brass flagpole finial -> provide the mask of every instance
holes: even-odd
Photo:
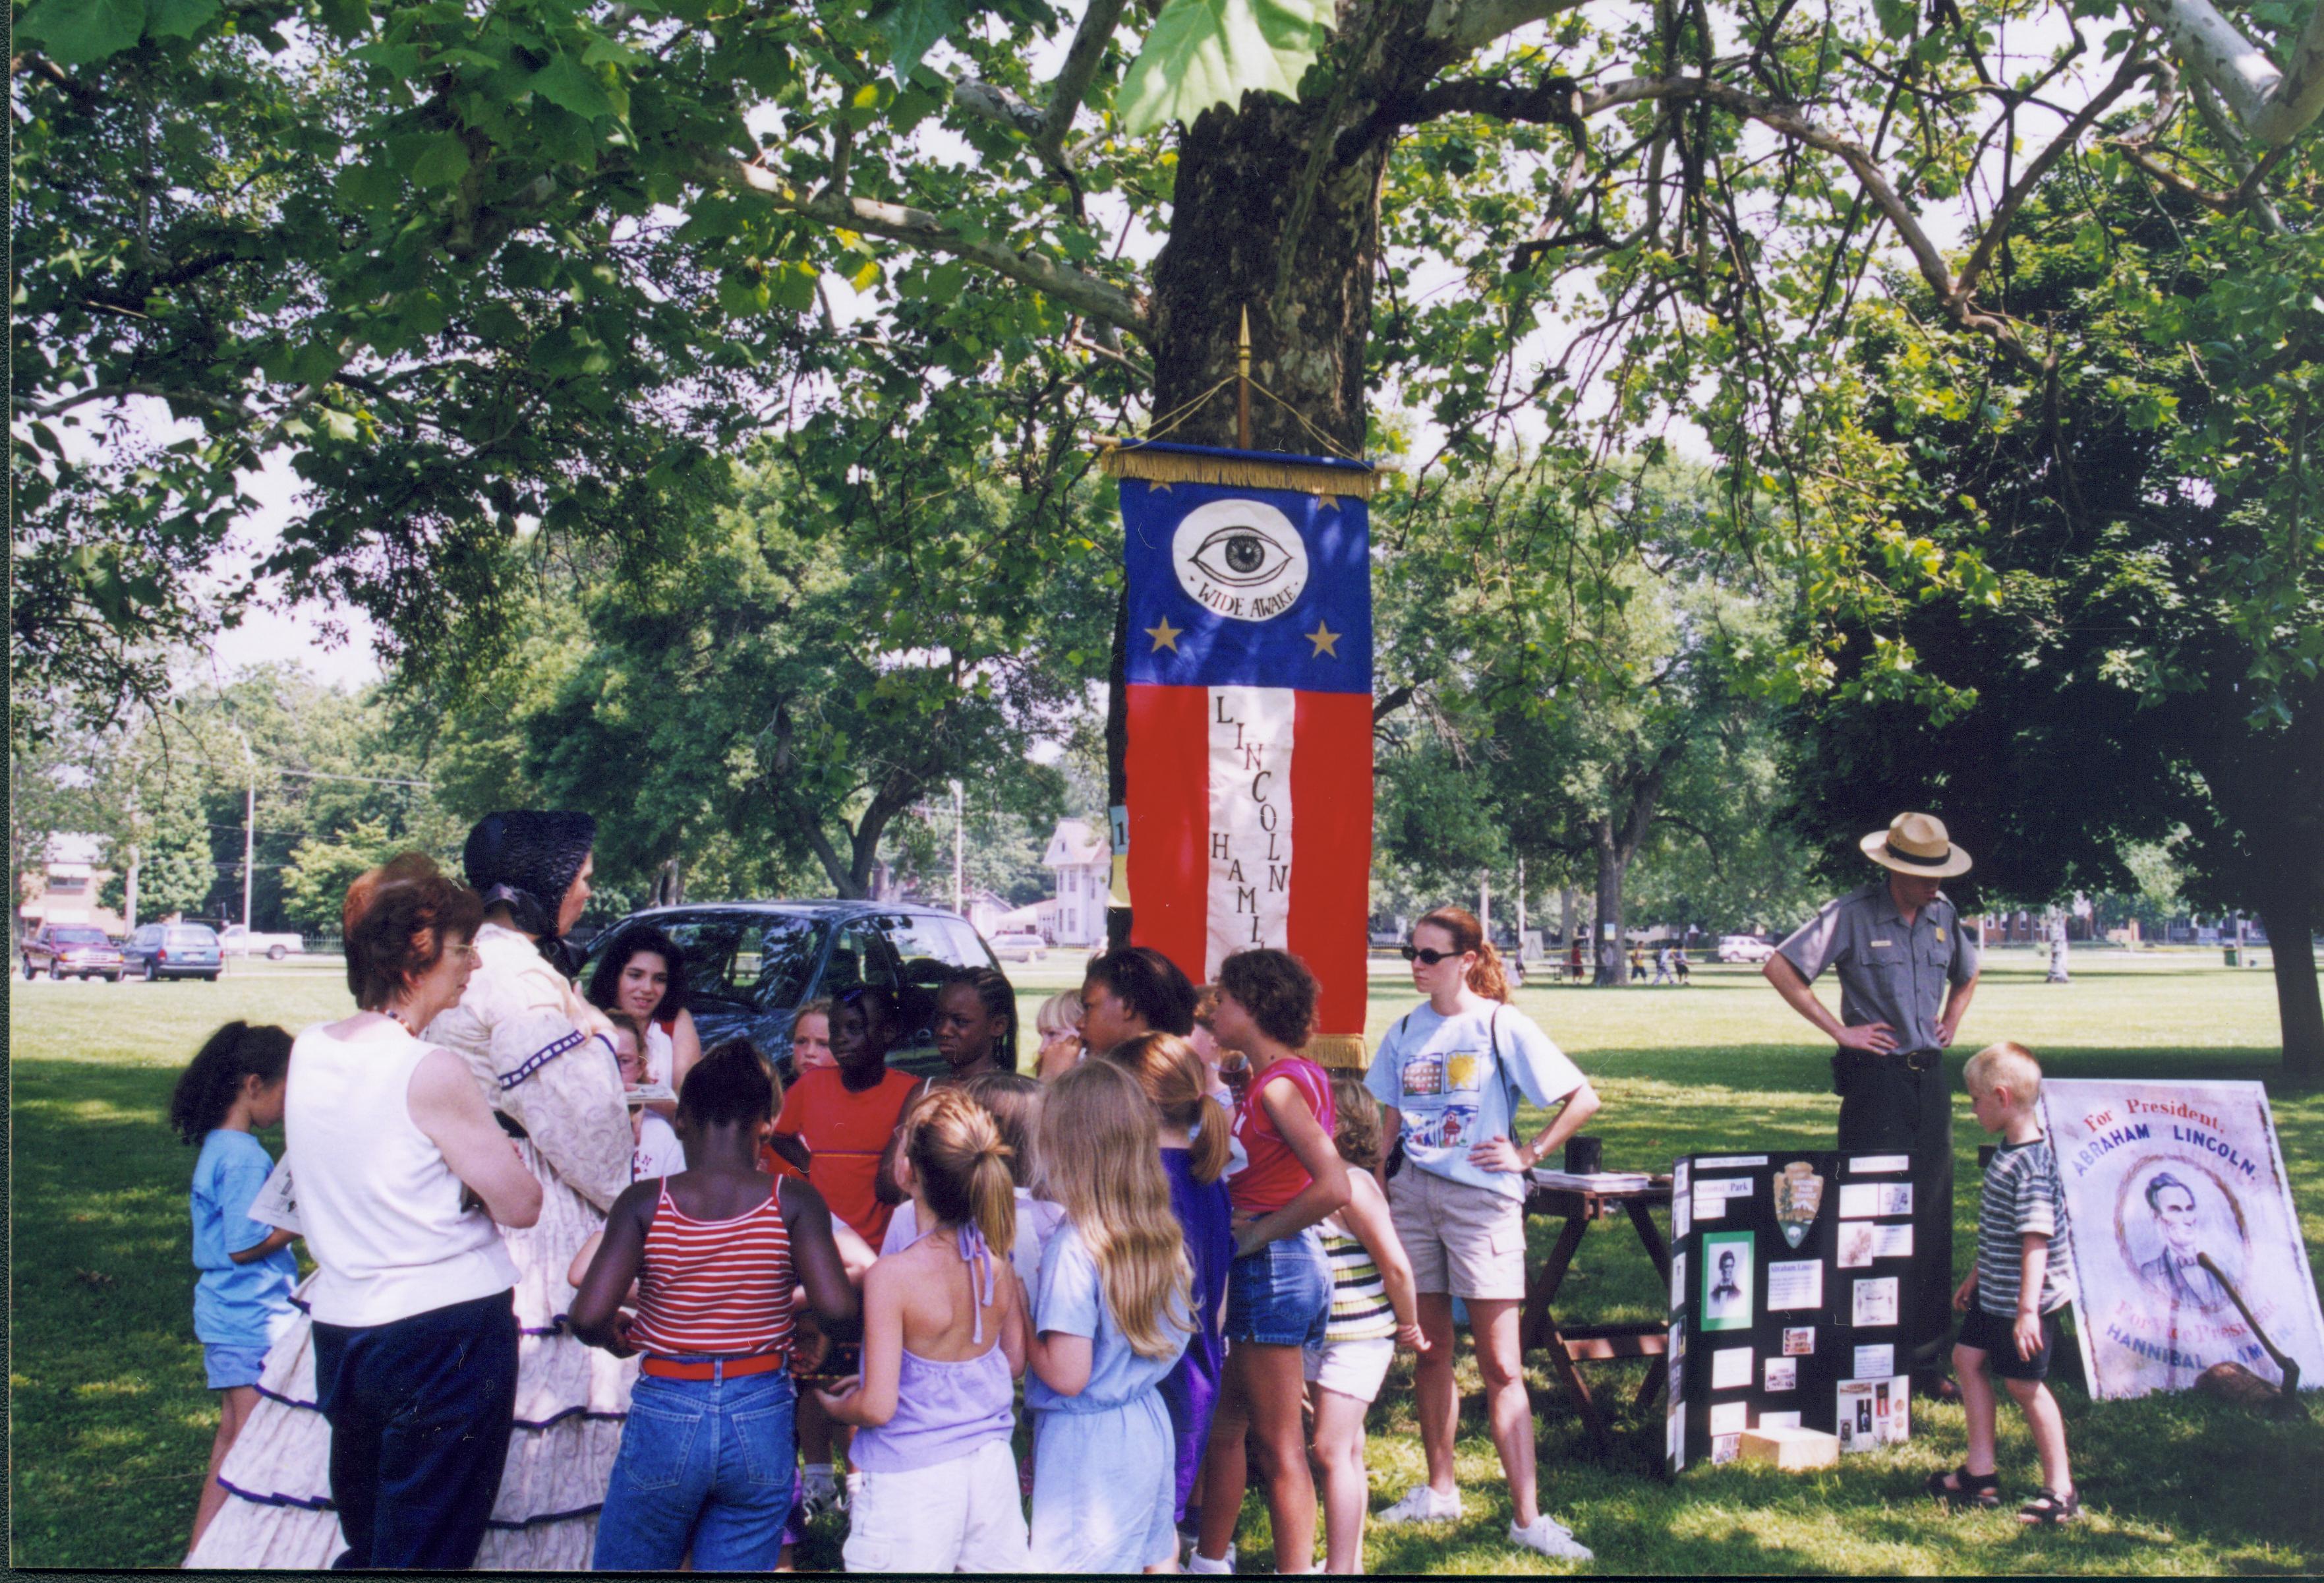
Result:
[[[1251,346],[1248,309],[1247,305],[1241,308],[1237,357],[1238,397],[1238,447],[1247,451],[1252,448],[1250,395],[1250,379],[1251,357]]]

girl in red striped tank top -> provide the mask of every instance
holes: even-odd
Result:
[[[592,1564],[598,1570],[675,1570],[688,1552],[695,1570],[771,1570],[778,1561],[793,1481],[795,1393],[789,1371],[795,1294],[801,1289],[826,1330],[853,1329],[858,1304],[834,1240],[829,1212],[816,1190],[797,1178],[770,1179],[757,1170],[758,1150],[774,1118],[774,1088],[749,1042],[733,1040],[706,1055],[684,1078],[676,1119],[688,1169],[670,1177],[636,1183],[617,1199],[570,1310],[571,1327],[583,1340],[622,1355],[645,1354],[597,1526]],[[620,1306],[635,1283],[635,1311]]]

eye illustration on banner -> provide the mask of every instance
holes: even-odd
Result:
[[[1295,604],[1309,582],[1310,559],[1302,533],[1282,512],[1260,500],[1236,498],[1211,502],[1185,514],[1172,538],[1172,562],[1179,583],[1188,596],[1214,614],[1237,620],[1260,622],[1273,618]]]

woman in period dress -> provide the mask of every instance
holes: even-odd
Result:
[[[493,813],[471,830],[463,856],[468,879],[484,899],[486,921],[474,940],[479,960],[460,1002],[429,1025],[428,1041],[462,1054],[543,1190],[543,1209],[534,1227],[503,1234],[521,1276],[513,1294],[521,1336],[515,1422],[498,1496],[475,1565],[479,1569],[586,1569],[636,1365],[585,1346],[567,1330],[569,1264],[630,1179],[633,1139],[604,1014],[585,1002],[551,956],[587,902],[595,826],[588,815],[554,810]],[[303,1319],[272,1349],[260,1386],[262,1402],[219,1474],[230,1498],[187,1562],[200,1568],[324,1568],[342,1548],[328,1494],[329,1429],[316,1408],[309,1328]]]

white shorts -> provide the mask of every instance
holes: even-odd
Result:
[[[852,1572],[1021,1572],[1029,1569],[1030,1556],[1017,1465],[1009,1441],[995,1440],[958,1459],[903,1472],[852,1471],[849,1476],[850,1531],[842,1551],[846,1569]]]
[[[1395,1354],[1397,1340],[1392,1337],[1329,1342],[1304,1348],[1304,1377],[1310,1383],[1368,1404],[1376,1399]]]

